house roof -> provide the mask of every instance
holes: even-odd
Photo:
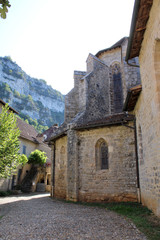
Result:
[[[65,122],[58,128],[57,129],[57,130],[52,133],[50,137],[51,138],[48,138],[49,143],[51,141],[53,141],[61,137],[66,135],[67,133],[67,123]]]
[[[91,121],[80,124],[78,124],[73,128],[76,130],[83,130],[93,128],[109,126],[117,125],[122,124],[122,125],[129,121],[132,121],[134,118],[134,116],[123,112],[124,113],[112,114],[114,115],[109,115],[100,119],[96,119]]]
[[[9,106],[9,110],[17,114],[19,114],[16,110]],[[6,102],[5,102],[1,99],[0,98],[0,103],[5,106],[6,104]]]
[[[128,37],[124,37],[121,39],[113,45],[111,47],[101,50],[94,55],[98,58],[102,53],[103,53],[116,48],[121,47],[123,42],[127,39],[128,39]]]
[[[153,0],[135,0],[135,3],[132,18],[130,31],[130,35],[127,49],[126,56],[126,61],[127,61],[132,58],[139,56],[139,54],[145,31],[148,19],[149,19],[149,15],[153,2]]]
[[[24,138],[25,139],[29,140],[35,143],[39,143],[38,142],[36,138],[38,133],[36,131],[34,127],[28,124],[24,121],[17,117],[17,121],[18,127],[20,130],[20,137]]]
[[[55,131],[57,131],[58,127],[58,126],[54,124],[54,125],[49,128],[42,133],[37,135],[39,136],[37,137],[43,137],[44,135],[45,139],[45,142],[48,142]]]
[[[134,108],[138,99],[139,96],[142,90],[142,85],[138,85],[134,87],[129,90],[127,95],[123,110],[126,111],[130,111],[134,110]]]

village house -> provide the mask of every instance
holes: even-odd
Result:
[[[20,154],[25,154],[28,158],[30,154],[30,153],[37,149],[46,152],[47,156],[47,161],[45,165],[45,168],[39,168],[39,171],[35,172],[35,174],[32,180],[31,176],[28,177],[31,182],[32,185],[33,182],[33,186],[31,185],[29,189],[26,190],[31,191],[37,191],[35,190],[44,191],[50,191],[51,189],[51,150],[49,146],[45,143],[44,142],[44,138],[43,134],[38,134],[34,127],[17,117],[17,124],[20,130],[20,138],[19,136],[20,144]],[[18,185],[23,183],[27,175],[30,175],[31,168],[32,168],[31,164],[26,164],[25,166],[21,167],[20,165],[18,169],[17,170],[17,174],[13,175],[11,180],[7,179],[0,179],[0,190],[14,189],[14,187]],[[0,98],[0,113],[2,109],[2,108],[6,103],[2,100]],[[16,114],[19,114],[16,110],[9,106],[9,110]],[[51,132],[51,129],[47,131]],[[47,136],[47,133],[45,133],[45,136]]]

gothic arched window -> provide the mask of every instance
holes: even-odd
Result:
[[[108,148],[107,144],[104,139],[103,140],[102,138],[98,140],[95,147],[96,159],[96,168],[97,170],[104,169],[108,169]]]
[[[122,111],[123,105],[123,96],[122,85],[122,81],[121,74],[120,65],[116,63],[112,67],[113,84],[113,104],[114,112],[118,113]]]

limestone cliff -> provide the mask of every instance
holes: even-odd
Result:
[[[64,114],[64,97],[61,93],[54,89],[50,86],[46,84],[45,80],[40,79],[40,80],[33,78],[28,75],[15,63],[8,57],[3,57],[5,58],[0,57],[0,98],[6,102],[16,110],[19,112],[21,117],[25,118],[29,117],[37,120],[38,124],[50,126],[55,123],[59,123],[59,124],[63,122]]]

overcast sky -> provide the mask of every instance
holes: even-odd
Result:
[[[73,87],[73,70],[86,71],[86,60],[89,53],[96,54],[98,51],[109,47],[123,37],[129,35],[131,20],[133,9],[134,0],[58,0],[10,0],[11,6],[7,15],[7,20],[0,19],[0,56],[11,56],[12,60],[16,62],[26,73],[33,77],[46,80],[48,84],[59,91],[64,94],[68,93]]]

